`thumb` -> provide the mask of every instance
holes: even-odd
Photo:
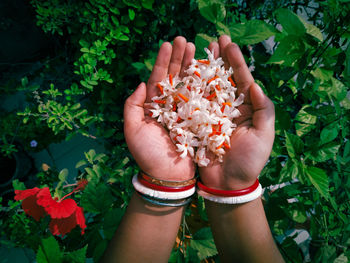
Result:
[[[136,89],[128,98],[125,103],[124,108],[124,125],[126,133],[129,129],[137,129],[141,123],[144,119],[144,108],[143,106],[146,99],[146,87],[145,83],[142,82]]]
[[[266,131],[270,131],[274,133],[274,128],[275,116],[274,105],[270,99],[266,96],[261,88],[257,83],[253,83],[250,89],[250,96],[253,109],[253,119],[252,117],[253,126],[258,130]]]

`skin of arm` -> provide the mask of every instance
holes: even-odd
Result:
[[[237,127],[231,137],[231,148],[226,154],[222,163],[215,162],[207,167],[199,168],[201,181],[208,187],[225,190],[236,190],[245,188],[252,185],[263,168],[270,154],[274,139],[274,122],[275,118],[274,105],[255,82],[246,64],[243,56],[238,46],[232,42],[228,36],[220,36],[218,43],[211,43],[209,49],[214,50],[214,54],[223,58],[226,67],[232,66],[234,73],[234,77],[239,94],[244,92],[245,98],[244,104],[239,107],[241,116],[235,120]],[[206,207],[215,242],[222,262],[285,262],[282,257],[273,239],[266,217],[261,199],[260,198],[247,203],[234,205],[220,204],[206,200]]]
[[[190,156],[182,159],[176,151],[176,147],[172,142],[167,131],[153,118],[149,117],[145,103],[151,102],[151,98],[159,94],[156,84],[165,78],[169,73],[174,76],[178,74],[182,75],[185,68],[190,64],[196,50],[192,43],[187,43],[184,37],[176,37],[172,45],[168,42],[163,43],[160,49],[150,77],[147,84],[141,83],[131,96],[127,99],[124,108],[124,133],[129,150],[142,170],[148,174],[160,180],[184,181],[193,178],[195,173],[195,167]],[[102,262],[167,262],[174,244],[184,210],[184,206],[175,208],[153,205],[143,200],[138,194],[134,193],[124,216],[101,261]]]

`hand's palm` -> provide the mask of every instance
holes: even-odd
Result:
[[[178,74],[182,75],[184,70],[191,62],[194,56],[195,49],[193,43],[186,43],[185,39],[177,36],[172,47],[170,43],[164,43],[160,49],[148,83],[146,89],[142,83],[130,98],[126,102],[124,114],[125,126],[125,135],[129,149],[140,167],[143,171],[157,178],[165,180],[186,180],[194,176],[195,167],[189,155],[185,159],[180,158],[175,146],[171,140],[168,131],[163,127],[154,119],[148,116],[147,111],[145,114],[144,102],[151,102],[152,97],[157,96],[159,91],[155,85],[161,81],[169,74],[175,75]]]

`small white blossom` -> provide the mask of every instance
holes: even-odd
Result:
[[[181,79],[177,76],[169,75],[157,85],[161,94],[152,98],[151,109],[151,115],[165,127],[169,130],[170,137],[176,146],[181,158],[185,158],[189,154],[199,166],[207,166],[210,161],[206,155],[209,150],[216,155],[217,160],[222,161],[225,153],[230,147],[230,137],[236,126],[233,122],[233,119],[239,117],[240,113],[237,107],[243,103],[244,99],[243,93],[237,98],[235,84],[231,77],[233,73],[232,67],[226,70],[222,58],[215,59],[213,53],[206,49],[205,50],[208,55],[208,60],[197,60],[193,59],[192,63],[185,72],[189,75]]]

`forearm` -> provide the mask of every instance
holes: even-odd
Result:
[[[225,205],[206,201],[207,211],[214,237],[215,242],[221,258],[221,262],[267,262],[271,263],[276,262],[284,262],[284,261],[272,237],[271,232],[265,214],[261,200],[260,198],[244,204],[234,205]]]
[[[183,215],[184,207],[175,208],[169,207],[164,207],[153,205],[145,201],[135,193],[130,202],[122,221],[109,245],[102,262],[167,262],[174,244],[181,220]]]

